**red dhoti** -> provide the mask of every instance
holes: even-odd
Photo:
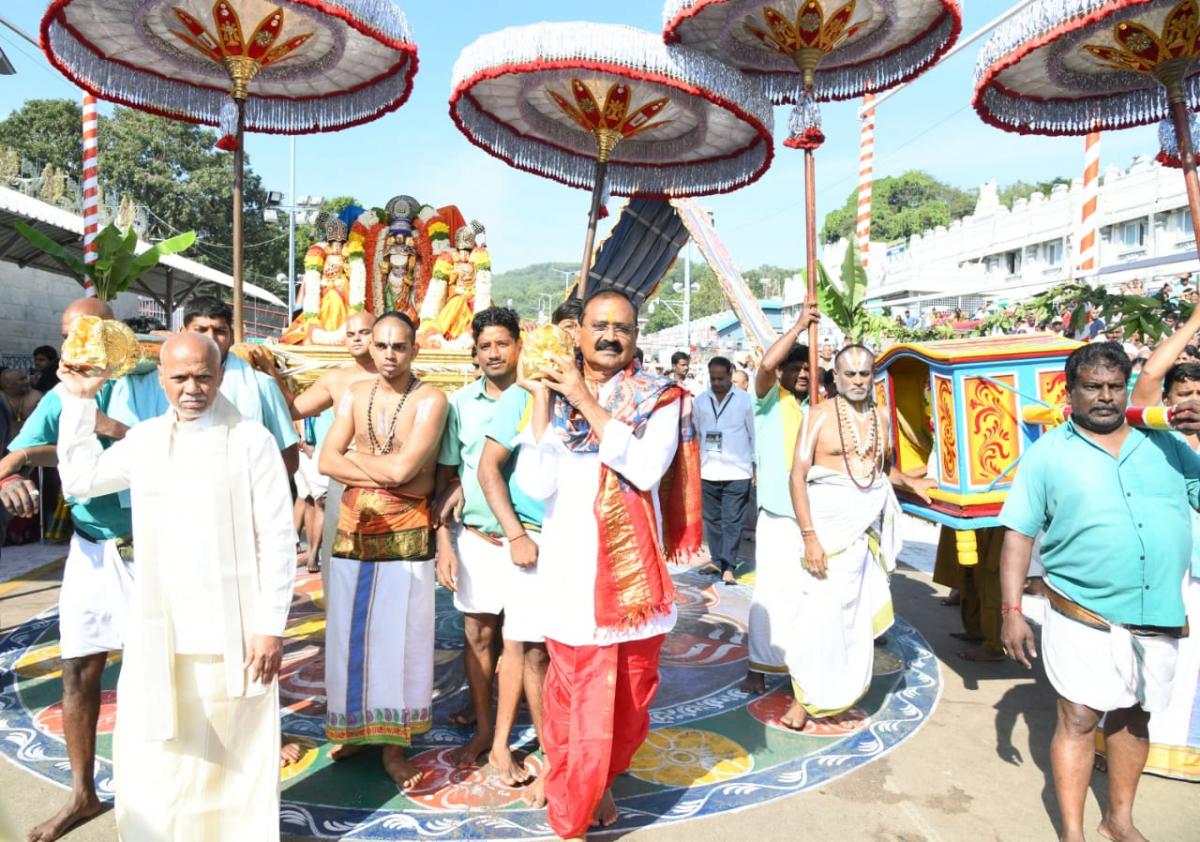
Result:
[[[605,789],[628,767],[635,752],[647,736],[650,723],[649,710],[659,684],[658,665],[664,634],[641,640],[604,646],[569,646],[547,638],[550,661],[544,688],[542,741],[549,766],[544,785],[549,825],[560,838],[582,837],[587,832]]]

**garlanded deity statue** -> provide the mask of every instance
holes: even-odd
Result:
[[[294,344],[339,345],[344,341],[346,320],[349,314],[364,309],[366,294],[366,273],[361,236],[352,237],[348,225],[336,216],[324,215],[318,218],[316,226],[325,238],[309,247],[304,259],[304,275],[302,291],[302,313],[284,335],[284,342]]]
[[[475,221],[455,231],[454,248],[438,255],[433,268],[433,282],[430,289],[432,294],[435,285],[444,284],[446,299],[431,320],[432,306],[423,307],[422,333],[427,347],[453,346],[469,346],[471,321],[476,311],[487,307],[490,303],[491,269],[490,256],[479,238],[485,233],[482,224]],[[428,295],[425,304],[432,304]]]
[[[383,310],[393,310],[406,313],[416,321],[417,315],[413,302],[413,294],[416,277],[418,256],[413,221],[421,206],[409,196],[397,196],[388,202],[386,209],[389,219],[389,223],[383,246],[383,256],[380,262],[379,271],[382,281]]]

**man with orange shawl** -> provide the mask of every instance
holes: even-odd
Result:
[[[676,622],[675,591],[665,562],[697,552],[701,538],[700,457],[691,418],[691,397],[672,379],[645,374],[634,361],[638,331],[636,307],[621,293],[607,289],[594,294],[586,303],[577,342],[582,352],[582,372],[573,359],[561,356],[541,380],[526,384],[535,399],[516,468],[519,485],[533,498],[546,500],[539,564],[539,585],[546,596],[542,624],[551,661],[545,684],[542,739],[549,766],[544,785],[550,826],[561,838],[581,838],[593,824],[611,825],[617,817],[609,786],[624,771],[649,730],[649,709],[658,686],[658,660],[663,641]]]

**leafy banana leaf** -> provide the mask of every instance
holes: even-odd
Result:
[[[87,267],[82,261],[59,244],[42,233],[21,221],[15,221],[15,228],[20,235],[58,263],[81,284],[87,273]]]

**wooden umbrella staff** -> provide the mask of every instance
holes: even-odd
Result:
[[[820,111],[814,95],[815,71],[824,53],[819,47],[799,48],[793,57],[802,75],[802,94],[798,97],[789,122],[790,137],[783,144],[790,148],[803,149],[804,156],[806,275],[807,288],[804,306],[806,312],[818,312],[818,284],[819,274],[817,256],[816,221],[815,151],[824,141],[825,137],[821,129]],[[813,321],[808,327],[809,359],[809,402],[814,405],[820,401],[819,356],[818,352],[819,324]]]
[[[622,133],[615,129],[599,128],[594,130],[597,146],[597,157],[595,167],[595,181],[592,192],[587,229],[578,286],[580,301],[586,299],[589,276],[594,256],[595,240],[610,156],[615,146],[623,137]]]
[[[234,340],[239,343],[244,341],[244,278],[243,265],[244,235],[244,152],[245,110],[249,83],[259,71],[261,65],[253,59],[240,56],[225,56],[224,63],[233,84],[230,95],[236,109],[235,145],[233,151],[232,236],[233,300]]]
[[[1184,57],[1165,62],[1154,69],[1153,75],[1165,88],[1170,115],[1169,119],[1175,135],[1179,156],[1179,163],[1183,171],[1190,215],[1192,223],[1195,247],[1200,256],[1200,180],[1198,182],[1193,135],[1195,131],[1193,119],[1188,109],[1184,83],[1193,65],[1192,57]]]

